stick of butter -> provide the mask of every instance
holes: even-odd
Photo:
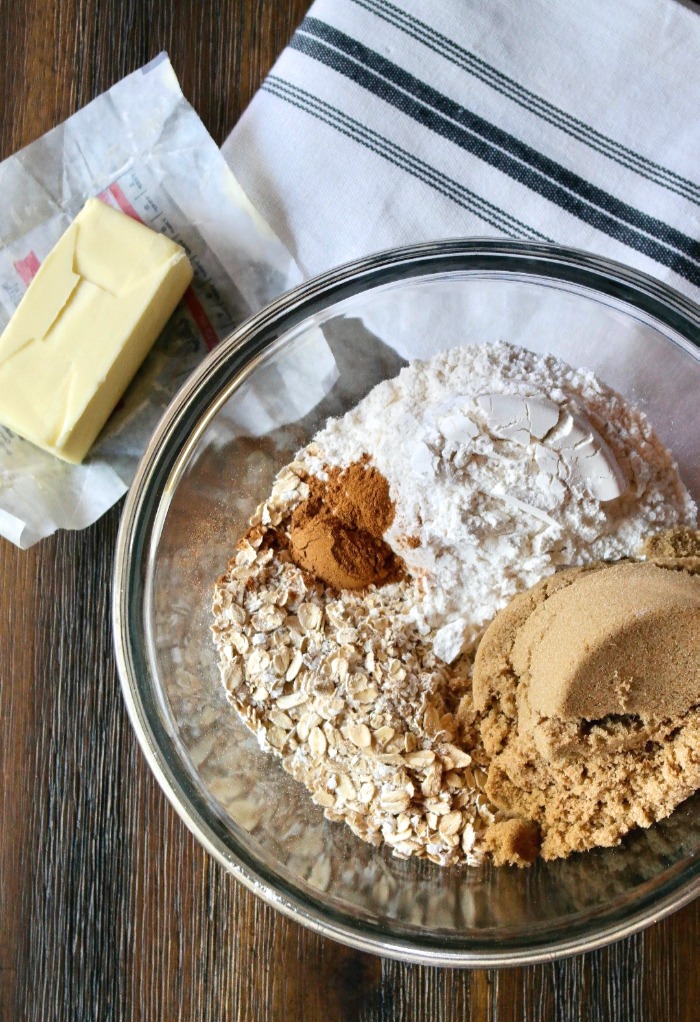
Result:
[[[91,198],[42,264],[0,339],[0,422],[29,441],[67,461],[80,463],[191,282],[193,272],[184,250],[173,241],[98,200]]]

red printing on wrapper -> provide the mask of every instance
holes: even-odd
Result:
[[[115,181],[109,187],[98,195],[99,199],[109,205],[115,205],[125,214],[138,222],[143,223],[142,219],[127,198],[120,186]]]
[[[184,297],[185,303],[201,334],[203,340],[208,351],[211,351],[219,342],[218,336],[207,316],[205,311],[191,285],[185,293]]]
[[[38,271],[41,265],[35,253],[31,250],[23,259],[15,261],[13,265],[16,271],[26,286],[30,286],[29,285]]]

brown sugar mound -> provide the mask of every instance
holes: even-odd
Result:
[[[700,580],[683,571],[670,571],[655,564],[626,562],[579,574],[571,583],[543,601],[530,615],[515,638],[511,663],[521,679],[527,681],[529,705],[536,714],[568,721],[583,719],[592,720],[615,714],[635,714],[647,717],[680,714],[700,699],[700,615]]]
[[[327,480],[308,476],[309,495],[294,511],[291,518],[289,552],[294,562],[327,584],[338,589],[363,589],[372,584],[380,585],[398,580],[403,574],[403,563],[382,538],[394,519],[394,505],[390,497],[388,482],[366,457],[342,470],[336,467],[326,469]]]
[[[482,639],[474,664],[473,695],[485,748],[491,759],[486,787],[487,795],[512,818],[502,836],[495,832],[490,838],[495,861],[525,864],[512,842],[525,821],[541,830],[541,855],[548,860],[593,847],[616,845],[633,826],[647,827],[666,816],[700,786],[700,577],[694,573],[692,543],[687,564],[681,555],[650,560],[562,570],[514,599],[494,620]],[[654,549],[670,552],[660,539]]]

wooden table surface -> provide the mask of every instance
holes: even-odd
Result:
[[[133,736],[118,687],[110,631],[110,582],[119,506],[88,530],[57,535],[24,553],[0,539],[0,1019],[38,1022],[96,1020],[305,1020],[492,1020],[498,1022],[592,1020],[687,1022],[700,1018],[700,901],[638,935],[599,952],[540,967],[464,972],[397,964],[350,950],[317,936],[272,911],[240,886],[197,845],[158,789]],[[184,91],[217,142],[223,140],[305,12],[309,0],[81,0],[0,0],[0,158],[17,151],[163,49],[168,51]]]

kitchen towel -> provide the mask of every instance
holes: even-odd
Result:
[[[644,270],[700,301],[700,14],[672,0],[474,0],[317,0],[222,149],[249,198],[291,252],[304,277],[395,244],[462,236],[498,236],[556,242],[605,255]]]

